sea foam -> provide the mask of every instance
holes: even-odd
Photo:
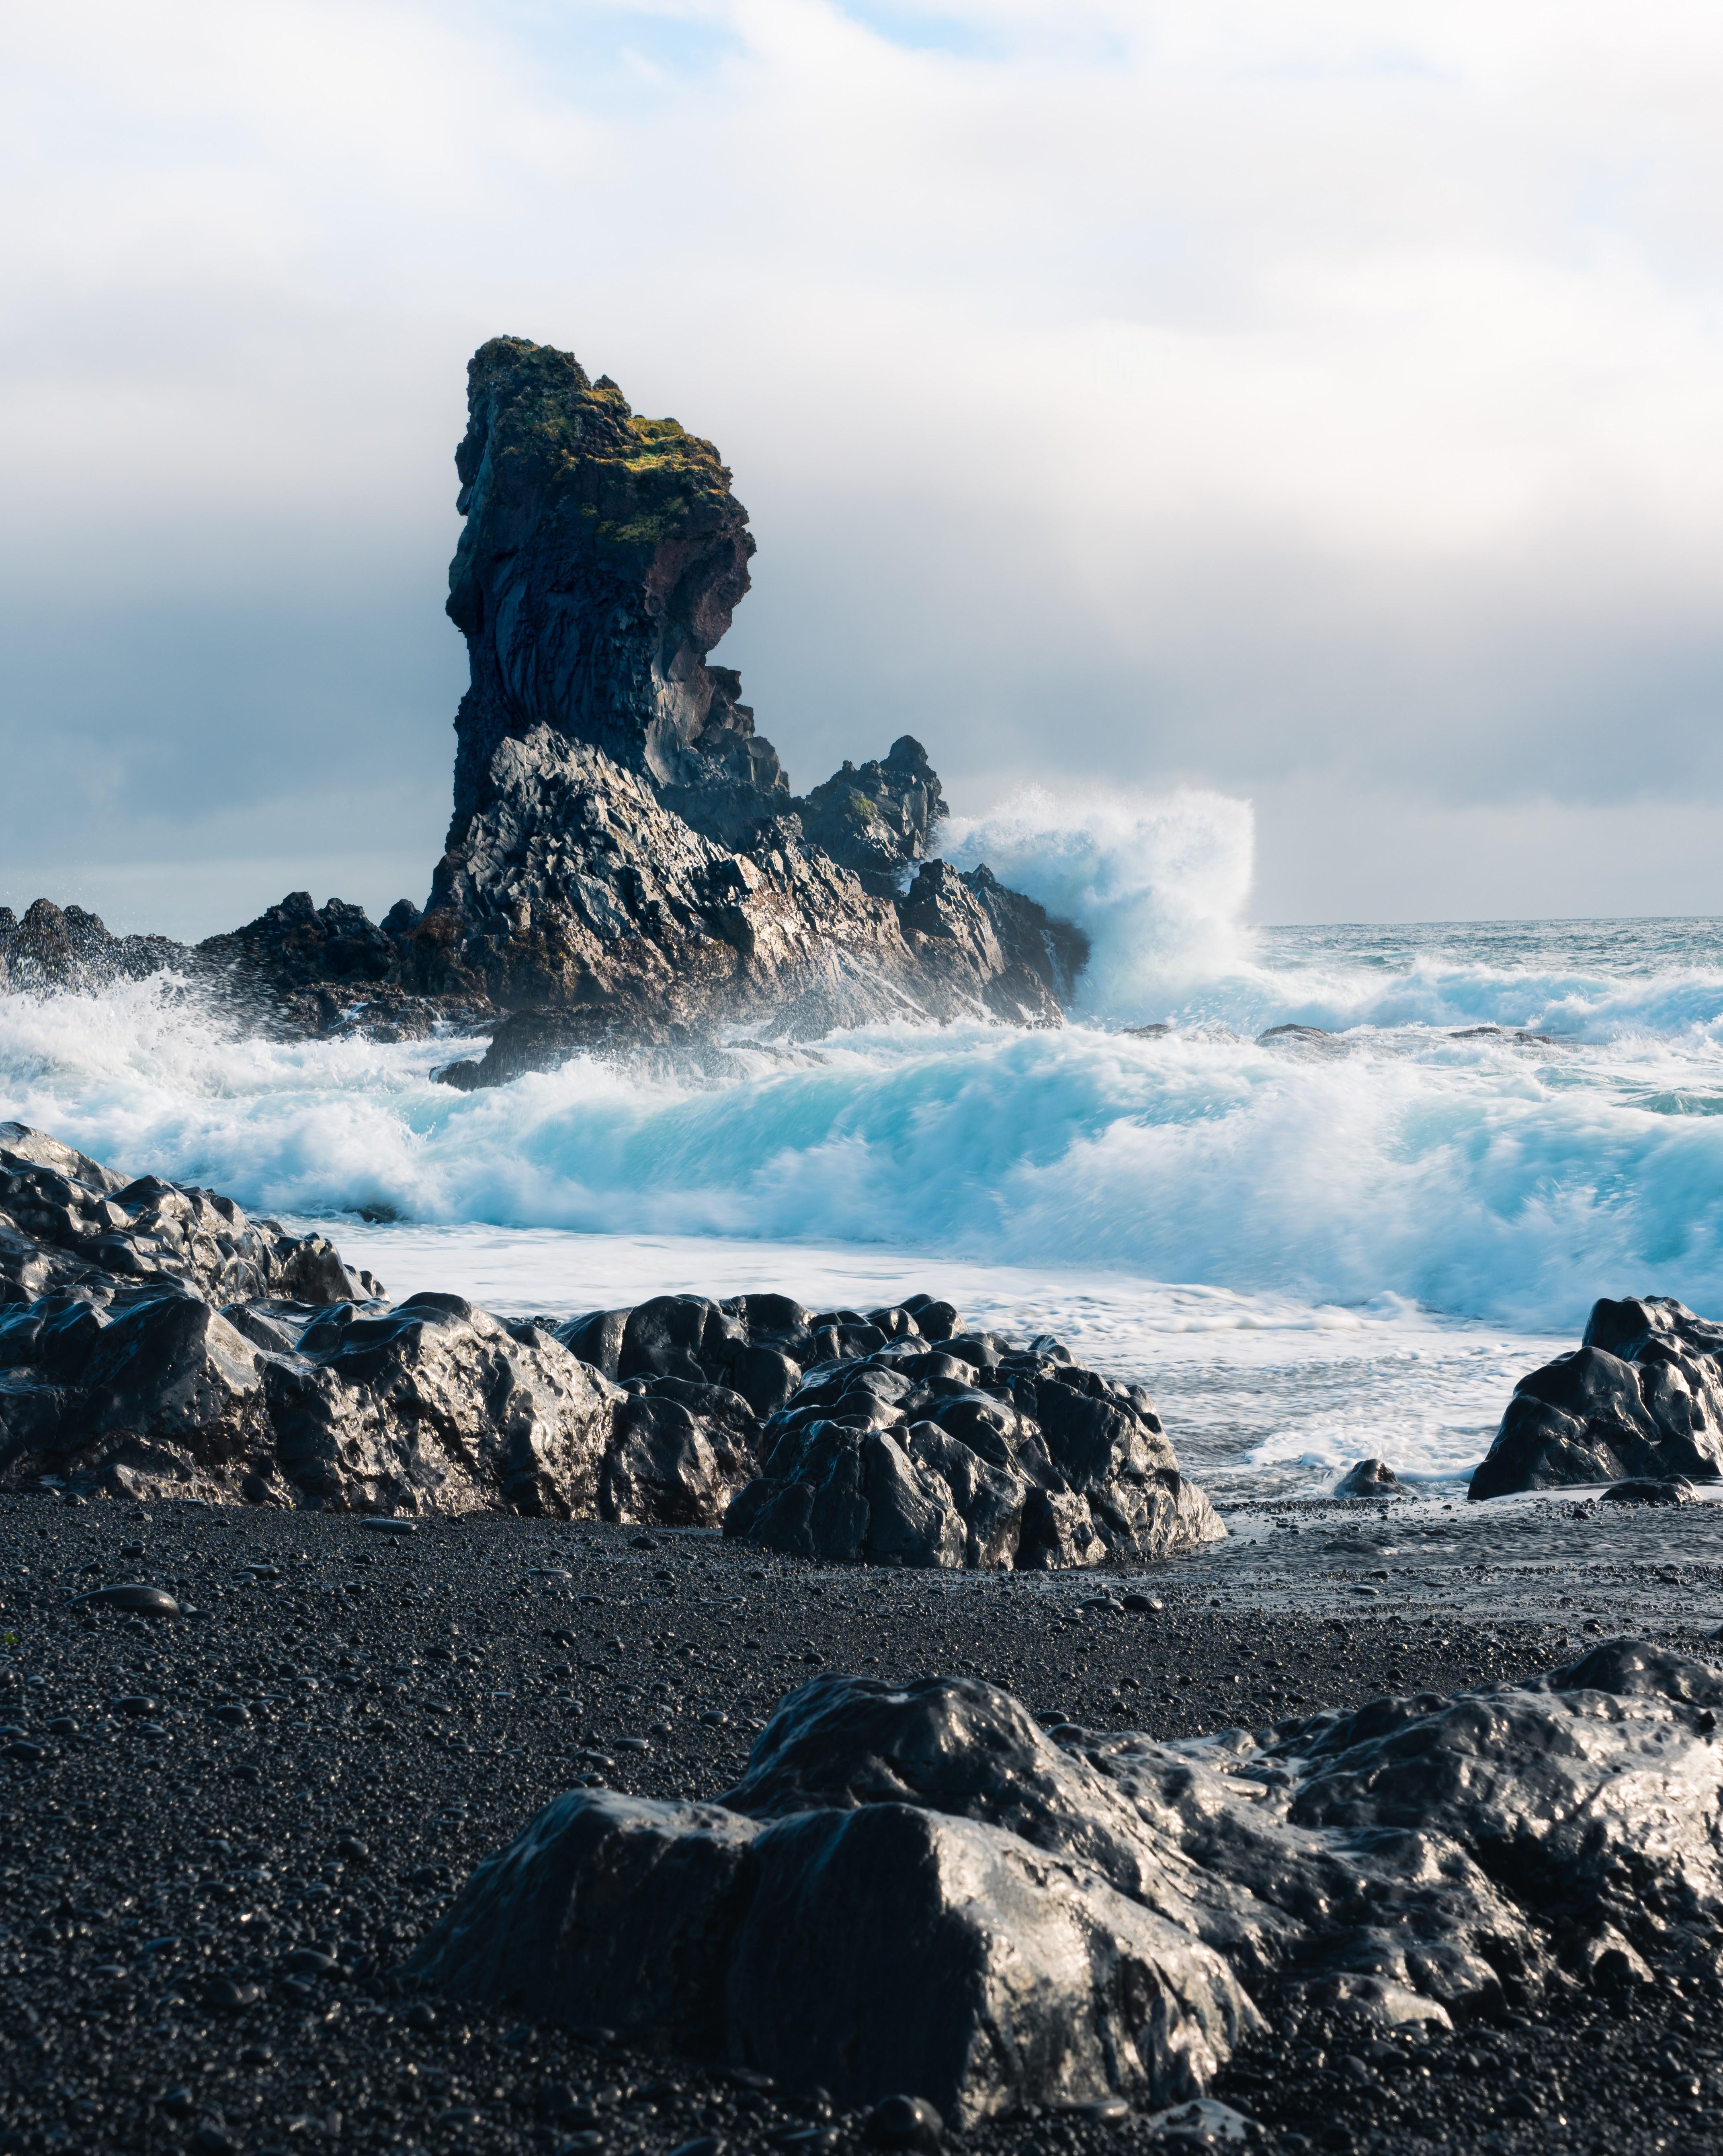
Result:
[[[1291,1050],[1203,1029],[1146,1040],[1085,1025],[1035,1034],[982,1028],[861,1031],[720,1086],[676,1086],[584,1060],[496,1091],[463,1096],[433,1082],[432,1069],[463,1044],[281,1043],[234,1037],[210,1015],[148,983],[98,996],[9,1000],[0,1038],[0,1107],[123,1168],[207,1183],[265,1210],[323,1214],[352,1209],[425,1221],[880,1245],[1030,1266],[1088,1267],[1349,1306],[1392,1293],[1435,1310],[1534,1327],[1572,1327],[1597,1294],[1667,1291],[1706,1308],[1723,1308],[1723,1117],[1690,1106],[1723,1096],[1723,1057],[1707,1042],[1633,1041],[1557,1049],[1406,1031]]]
[[[923,1260],[1189,1286],[1312,1311],[1404,1306],[1542,1333],[1572,1332],[1597,1295],[1656,1291],[1723,1312],[1723,925],[1710,922],[1483,924],[1418,928],[1250,930],[1242,919],[1251,858],[1249,808],[1212,797],[1064,803],[1031,794],[954,833],[953,853],[992,866],[1085,926],[1096,954],[1076,1024],[1052,1033],[977,1026],[867,1029],[784,1054],[738,1044],[737,1075],[725,1084],[678,1084],[585,1058],[498,1090],[462,1095],[433,1082],[434,1068],[477,1044],[248,1038],[170,976],[92,994],[0,997],[0,1111],[40,1125],[122,1168],[203,1182],[265,1211],[480,1227],[896,1252]],[[1285,1024],[1324,1029],[1327,1038],[1258,1039]],[[1128,1029],[1148,1019],[1173,1025],[1153,1037]]]

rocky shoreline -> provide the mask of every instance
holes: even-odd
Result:
[[[1272,2140],[1290,2150],[1457,2147],[1557,2125],[1576,2147],[1698,2148],[1717,2094],[1702,2016],[1723,1994],[1723,1505],[1608,1505],[1542,1492],[1460,1507],[1406,1493],[1379,1462],[1361,1462],[1330,1502],[1215,1512],[1184,1478],[1146,1394],[1077,1367],[1058,1342],[977,1333],[926,1295],[875,1312],[809,1312],[784,1296],[669,1297],[567,1321],[500,1318],[435,1292],[396,1302],[323,1239],[294,1236],[213,1193],[113,1174],[39,1132],[0,1130],[0,1454],[3,1727],[18,1907],[0,1953],[33,2073],[10,2091],[20,2148],[46,2152],[79,2110],[120,2150],[265,2151],[284,2102],[297,2133],[344,2145],[576,2151],[914,2144],[1028,2149]],[[1577,1367],[1648,1365],[1669,1397],[1695,1398],[1710,1330],[1677,1305],[1601,1305]],[[1477,2095],[1466,2061],[1537,2059],[1546,2082]],[[1642,2110],[1604,2104],[1597,2061],[1633,2085],[1659,2046]],[[92,2068],[64,2054],[42,2001],[102,2046]],[[72,1860],[86,1835],[120,1836],[123,1871]]]
[[[418,1516],[483,1509],[643,1525],[722,1525],[726,1535],[801,1554],[912,1567],[1039,1568],[1158,1560],[1223,1532],[1203,1494],[1185,1481],[1146,1394],[1084,1369],[1051,1337],[1022,1345],[966,1328],[955,1308],[926,1295],[874,1312],[808,1312],[784,1296],[674,1296],[572,1319],[498,1318],[457,1296],[430,1291],[392,1303],[372,1275],[348,1268],[326,1240],[295,1237],[218,1194],[146,1177],[129,1182],[41,1132],[0,1124],[0,1489],[57,1486],[137,1498],[166,1496]]]

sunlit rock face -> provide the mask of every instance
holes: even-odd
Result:
[[[1664,1502],[1679,1502],[1681,1480],[1714,1481],[1723,1476],[1723,1325],[1700,1317],[1671,1297],[1648,1296],[1596,1302],[1580,1347],[1520,1380],[1489,1452],[1473,1476],[1469,1493],[1474,1499],[1565,1486],[1632,1481],[1667,1485]]]
[[[902,1686],[828,1674],[784,1698],[756,1745],[743,1780],[713,1804],[667,1803],[582,1789],[558,1798],[474,1875],[413,1959],[425,1982],[546,2019],[668,2035],[688,2048],[856,2103],[911,2090],[962,2124],[1034,2104],[1176,2100],[1204,2088],[1244,2037],[1296,1998],[1379,2026],[1441,2025],[1583,1989],[1611,1992],[1669,1977],[1715,1995],[1723,1895],[1723,1672],[1631,1640],[1612,1641],[1532,1684],[1380,1702],[1265,1730],[1177,1743],[1038,1725],[1011,1696],[977,1680],[931,1676]]]

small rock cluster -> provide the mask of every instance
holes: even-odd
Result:
[[[1671,1485],[1677,1478],[1713,1481],[1723,1474],[1723,1325],[1700,1318],[1671,1297],[1599,1300],[1592,1308],[1580,1348],[1520,1379],[1488,1454],[1472,1477],[1469,1495],[1479,1500],[1517,1491],[1627,1481]],[[1658,1502],[1680,1502],[1674,1489]]]
[[[1205,1496],[1184,1479],[1146,1393],[1079,1368],[1058,1341],[1040,1337],[1022,1349],[997,1334],[960,1332],[951,1306],[914,1298],[904,1334],[854,1362],[817,1366],[762,1432],[762,1475],[740,1493],[725,1519],[726,1532],[803,1556],[914,1564],[1029,1568],[1154,1562],[1225,1534]]]
[[[714,1804],[664,1802],[584,1789],[559,1797],[474,1875],[408,1966],[424,1980],[454,1994],[516,2004],[546,2021],[666,2031],[689,2050],[857,2102],[913,2089],[961,2125],[1035,2104],[1175,2101],[1207,2088],[1241,2042],[1262,2029],[1261,2001],[1302,2002],[1384,2030],[1473,2019],[1554,1995],[1632,1989],[1654,1976],[1716,1989],[1723,1887],[1723,1672],[1678,1654],[1618,1639],[1531,1683],[1456,1696],[1388,1698],[1259,1732],[1169,1743],[1063,1726],[1045,1732],[1010,1695],[973,1679],[931,1676],[903,1685],[824,1675],[780,1703],[739,1783]]]
[[[725,1534],[806,1558],[919,1567],[1037,1568],[1158,1561],[1225,1533],[1203,1493],[1184,1479],[1146,1393],[1080,1368],[1057,1341],[1043,1337],[1020,1348],[997,1334],[967,1331],[951,1305],[920,1294],[890,1309],[813,1315],[783,1296],[750,1296],[720,1305],[696,1296],[664,1297],[632,1311],[603,1312],[558,1329],[559,1337],[609,1377],[729,1389],[763,1419],[754,1440],[760,1466],[722,1514]]]
[[[143,978],[185,957],[184,947],[161,936],[113,936],[100,917],[74,904],[63,909],[45,898],[38,898],[19,919],[10,906],[0,906],[0,992],[37,991],[64,984],[100,989],[118,980]]]

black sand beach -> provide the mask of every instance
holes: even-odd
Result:
[[[41,1495],[0,1510],[3,1739],[4,2148],[21,2151],[576,2150],[668,2151],[710,2135],[731,2152],[860,2145],[865,2119],[587,2031],[579,2036],[420,1993],[395,1973],[474,1866],[581,1775],[642,1795],[715,1797],[741,1774],[755,1732],[778,1698],[823,1668],[902,1680],[933,1671],[990,1678],[1045,1717],[1175,1738],[1264,1723],[1392,1692],[1450,1691],[1532,1676],[1606,1629],[1697,1650],[1723,1612],[1723,1507],[1645,1511],[1537,1501],[1489,1507],[1292,1505],[1230,1516],[1228,1543],[1146,1573],[1012,1577],[823,1568],[721,1541],[716,1534],[471,1516],[395,1535],[349,1517]],[[1713,2006],[1663,1984],[1572,2010],[1381,2041],[1288,2015],[1237,2059],[1197,2113],[1020,2116],[960,2138],[976,2148],[1123,2148],[1231,2134],[1279,2148],[1695,2151],[1716,2147],[1723,2077]],[[84,1611],[71,1597],[117,1578],[168,1586],[185,1613],[160,1622]]]

